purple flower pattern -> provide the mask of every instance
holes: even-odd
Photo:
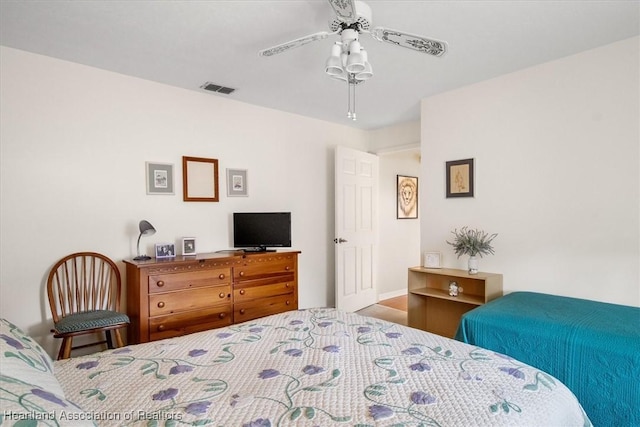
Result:
[[[178,394],[179,390],[175,388],[167,388],[169,389],[162,390],[157,393],[152,395],[152,400],[161,401],[172,399]]]
[[[330,345],[322,348],[323,351],[330,353],[339,353],[340,351],[340,347],[336,345]]]
[[[390,418],[394,416],[394,411],[390,408],[386,406],[382,405],[373,405],[369,407],[369,414],[373,417],[374,421],[384,420]]]
[[[192,349],[194,350],[190,350],[188,354],[191,357],[197,357],[203,355],[207,353],[207,350],[201,349]]]
[[[409,367],[412,371],[421,372],[431,371],[431,366],[428,364],[424,362],[420,362],[409,365]]]
[[[187,365],[177,365],[175,366],[174,366],[170,369],[169,374],[172,375],[189,372],[193,371],[194,367]]]
[[[413,355],[422,354],[422,350],[420,348],[416,347],[410,347],[402,351],[402,354],[409,355]]]
[[[288,349],[283,352],[286,354],[293,357],[298,357],[302,356],[303,353],[302,350],[298,349]]]
[[[201,401],[203,402],[199,402],[191,403],[185,407],[185,412],[189,414],[198,416],[206,413],[208,409],[212,402],[208,401]]]
[[[308,375],[314,375],[319,373],[324,372],[324,368],[318,366],[312,365],[308,365],[303,368],[303,372]]]
[[[504,372],[518,379],[524,379],[525,377],[524,373],[519,369],[518,368],[508,367],[499,367],[500,371]]]
[[[436,398],[433,396],[429,394],[422,391],[416,391],[412,393],[410,398],[412,402],[419,405],[423,405],[432,404],[436,402]]]
[[[78,369],[84,369],[86,370],[91,369],[97,366],[98,366],[99,362],[97,361],[89,361],[80,363],[75,367]]]
[[[7,344],[13,347],[18,350],[21,350],[25,348],[23,344],[19,341],[14,338],[9,336],[5,334],[0,334],[0,338],[4,340]]]
[[[43,399],[61,406],[66,407],[67,407],[67,404],[61,399],[52,393],[49,392],[38,388],[34,388],[36,389],[31,389],[31,393]]]
[[[265,369],[258,374],[259,379],[267,379],[275,377],[281,374],[280,373],[280,372],[274,369]]]

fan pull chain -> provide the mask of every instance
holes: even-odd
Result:
[[[348,77],[347,79],[348,98],[348,107],[347,118],[351,119],[352,115],[351,108],[351,82],[350,84]]]
[[[347,79],[348,97],[348,107],[347,118],[351,119],[355,122],[357,118],[356,113],[356,85],[355,78],[349,75]]]
[[[356,121],[356,84],[354,83],[352,84],[353,90],[353,105],[352,120],[355,121]]]

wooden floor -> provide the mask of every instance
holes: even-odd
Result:
[[[407,311],[408,308],[407,295],[397,297],[381,301],[378,304],[388,307],[394,308],[400,310]]]
[[[371,317],[396,323],[404,325],[407,325],[407,296],[398,297],[381,301],[377,304],[372,305],[361,310],[357,311],[357,313]]]

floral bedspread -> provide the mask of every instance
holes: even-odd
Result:
[[[170,425],[253,426],[419,426],[587,426],[591,424],[573,394],[559,381],[547,374],[501,354],[400,325],[331,309],[310,309],[284,313],[228,327],[140,345],[135,345],[82,357],[55,362],[55,372],[67,398],[81,406],[97,425],[155,426]]]

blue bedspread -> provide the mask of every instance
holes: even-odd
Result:
[[[598,427],[611,426],[640,426],[640,308],[530,292],[515,292],[490,302],[467,313],[462,318],[454,339],[502,353],[543,370],[564,382],[577,397],[594,425]]]

